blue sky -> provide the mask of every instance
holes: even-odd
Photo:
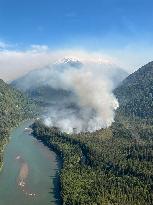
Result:
[[[90,49],[115,49],[124,47],[131,43],[140,42],[148,44],[153,43],[153,0],[0,0],[0,39],[3,41],[22,46],[20,47],[25,47],[31,44],[46,44],[50,47],[56,48],[61,47],[65,47],[78,46]]]
[[[125,69],[129,72],[132,72],[148,62],[153,60],[153,0],[0,0],[0,77],[4,79],[9,80],[25,73],[40,66],[42,67],[54,60],[63,57],[76,57],[89,59],[101,59],[105,62],[113,63]]]

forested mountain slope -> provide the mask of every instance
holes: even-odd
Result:
[[[51,128],[47,127],[41,122],[36,122],[33,126],[34,136],[41,140],[50,147],[57,151],[63,159],[63,166],[60,177],[61,181],[61,195],[63,200],[63,204],[70,205],[70,204],[95,205],[153,205],[153,120],[153,106],[152,102],[153,80],[153,63],[151,62],[126,78],[118,88],[114,92],[118,99],[120,104],[120,106],[116,113],[116,118],[112,126],[106,129],[102,129],[93,133],[84,133],[69,135],[65,133],[61,133],[57,128]]]
[[[153,119],[153,62],[151,62],[146,65],[145,65],[125,79],[118,88],[116,88],[114,92],[117,97],[119,101],[120,106],[119,111],[124,115],[132,117],[138,117],[142,119],[149,118]]]
[[[15,126],[21,121],[28,118],[32,117],[34,113],[35,107],[35,105],[30,102],[21,92],[17,91],[13,88],[12,88],[2,80],[0,78],[0,157],[1,155],[0,162],[0,166],[2,162],[2,157],[3,145],[7,142],[9,134],[11,128]]]

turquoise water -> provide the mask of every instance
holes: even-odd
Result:
[[[59,198],[58,187],[58,183],[57,172],[59,169],[59,162],[55,153],[51,151],[41,143],[31,136],[28,131],[25,131],[25,127],[29,126],[31,122],[26,122],[21,124],[18,128],[14,129],[11,134],[11,138],[9,143],[5,149],[4,154],[4,165],[1,173],[0,174],[0,205],[50,205],[59,204],[57,198]]]

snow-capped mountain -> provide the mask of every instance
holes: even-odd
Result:
[[[115,87],[128,75],[126,71],[125,71],[119,67],[110,63],[94,62],[93,61],[87,62],[83,62],[76,58],[62,58],[51,64],[47,66],[40,69],[36,69],[21,77],[13,81],[11,84],[15,87],[22,90],[26,90],[31,89],[42,86],[47,85],[47,86],[51,84],[56,84],[60,83],[60,81],[59,77],[63,72],[68,71],[66,70],[72,71],[76,69],[82,69],[83,74],[84,70],[88,70],[89,74],[90,72],[92,73],[97,72],[103,78],[107,78],[113,83],[113,87]]]

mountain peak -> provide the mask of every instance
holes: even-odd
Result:
[[[56,65],[60,65],[63,64],[68,65],[74,67],[81,67],[83,64],[79,59],[75,58],[65,58],[67,57],[60,59],[55,62]]]

